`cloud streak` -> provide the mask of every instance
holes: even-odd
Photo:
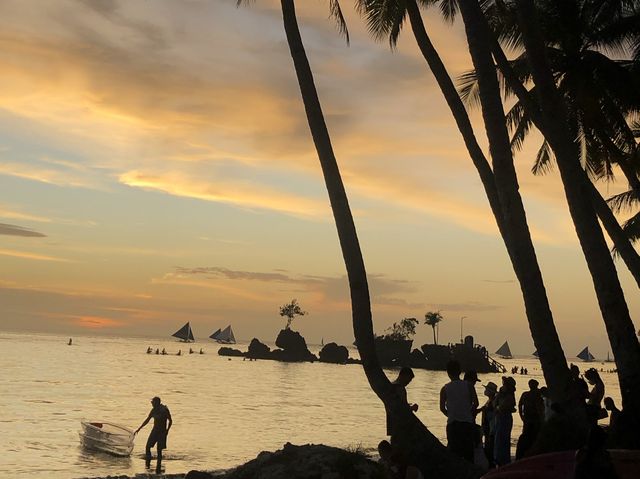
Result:
[[[0,235],[4,235],[26,237],[40,237],[38,238],[46,237],[47,235],[30,229],[15,225],[3,223],[0,223]]]

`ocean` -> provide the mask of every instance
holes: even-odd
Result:
[[[296,444],[321,443],[341,447],[358,447],[373,452],[378,442],[385,437],[385,416],[383,406],[368,386],[361,366],[314,363],[289,364],[272,361],[253,361],[217,356],[217,343],[200,341],[191,345],[196,352],[203,347],[205,354],[188,354],[189,346],[168,339],[74,336],[72,346],[67,345],[68,337],[45,334],[0,333],[0,477],[27,478],[78,478],[144,473],[144,446],[152,425],[140,431],[131,458],[120,458],[84,450],[80,445],[78,433],[81,419],[115,422],[136,429],[150,411],[150,399],[157,394],[169,408],[174,421],[163,463],[167,473],[179,473],[194,469],[213,470],[230,468],[253,458],[261,451],[280,449],[287,441]],[[416,370],[415,378],[408,388],[409,401],[419,404],[418,416],[441,441],[445,438],[445,417],[438,411],[439,388],[448,381],[445,372]],[[527,387],[527,380],[533,377],[544,383],[538,361],[530,357],[500,361],[509,369],[514,365],[528,367],[528,376],[515,375],[518,397]],[[602,373],[608,394],[620,405],[617,376],[611,373]],[[516,413],[514,417],[513,450],[522,426]],[[500,374],[479,375],[483,384],[490,380],[500,384]],[[171,355],[145,354],[148,346],[167,350]],[[612,368],[614,364],[597,362],[582,367]],[[484,400],[479,382],[477,390],[482,405]],[[248,343],[238,342],[237,348],[246,350]],[[319,345],[310,345],[312,352],[318,353]],[[396,372],[388,371],[390,377],[395,378]],[[183,356],[175,355],[180,348]]]

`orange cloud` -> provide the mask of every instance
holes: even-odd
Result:
[[[0,255],[13,257],[31,260],[48,261],[57,262],[72,262],[68,259],[51,256],[40,254],[21,251],[6,249],[0,249]]]
[[[108,318],[96,316],[81,316],[73,318],[72,323],[78,326],[89,329],[102,329],[106,328],[119,327],[125,325],[124,322]]]
[[[130,171],[119,176],[120,181],[129,186],[158,190],[172,195],[196,198],[204,200],[232,204],[242,207],[254,209],[267,209],[307,218],[321,218],[328,217],[330,213],[328,202],[308,198],[291,194],[257,184],[234,182],[223,180],[215,183],[191,178],[184,174],[178,172],[155,174],[148,174],[137,171]]]

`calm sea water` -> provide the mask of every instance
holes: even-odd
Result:
[[[67,346],[68,337],[51,335],[0,333],[0,477],[35,478],[75,478],[125,474],[132,475],[144,471],[144,445],[151,426],[147,426],[137,437],[134,452],[130,458],[119,458],[83,450],[79,444],[80,419],[111,421],[137,429],[150,410],[150,398],[158,394],[173,413],[174,425],[169,436],[165,462],[167,473],[185,472],[194,468],[213,470],[232,467],[255,457],[260,451],[280,449],[286,441],[296,444],[323,443],[340,447],[357,446],[372,450],[385,434],[384,408],[369,388],[360,365],[298,364],[223,358],[217,355],[218,344],[195,342],[194,349],[204,348],[206,355],[160,356],[145,354],[148,346],[164,348],[173,354],[185,345],[168,340],[129,338],[74,337],[73,346]],[[418,370],[408,392],[410,401],[419,403],[418,417],[442,440],[445,436],[445,419],[438,411],[439,388],[447,381],[445,373]],[[543,382],[538,362],[530,357],[504,361],[506,367],[516,364],[529,368],[529,376],[516,376],[519,396],[531,376]],[[619,403],[619,392],[615,373],[602,375],[609,394]],[[521,428],[520,419],[514,418],[514,445]],[[500,375],[482,375],[480,380],[499,382]],[[240,343],[238,348],[245,350],[247,345]],[[315,353],[320,347],[309,346]]]

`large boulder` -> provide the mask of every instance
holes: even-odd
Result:
[[[330,342],[323,347],[319,354],[319,360],[322,362],[340,364],[346,364],[349,359],[349,355],[348,350],[345,346],[341,346],[333,342]]]
[[[297,446],[287,443],[282,449],[275,452],[262,452],[253,460],[226,474],[225,479],[253,479],[257,478],[272,479],[288,479],[295,478],[318,479],[369,479],[386,477],[382,466],[371,460],[361,453],[347,451],[333,447],[322,445],[311,445]]]
[[[242,357],[246,354],[242,352],[242,351],[228,347],[221,347],[218,351],[218,355],[222,356],[241,357]]]
[[[282,351],[280,354],[277,350],[273,352],[273,358],[285,361],[295,362],[302,361],[316,361],[317,357],[308,350],[305,339],[299,333],[289,329],[284,329],[279,332],[276,340],[276,344]]]
[[[271,359],[271,352],[270,347],[260,342],[257,338],[253,338],[249,345],[246,357],[254,359]]]

